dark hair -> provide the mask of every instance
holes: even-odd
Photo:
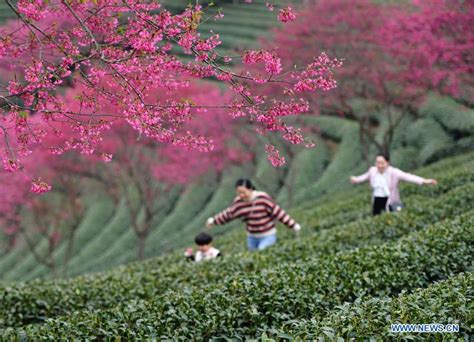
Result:
[[[251,181],[248,179],[238,179],[235,185],[235,187],[243,186],[248,189],[253,190],[255,190],[255,188]]]
[[[385,152],[380,152],[375,156],[377,157],[381,156],[382,157],[388,162],[390,162],[390,158],[389,153]]]
[[[197,235],[195,239],[195,243],[200,246],[209,244],[212,242],[213,238],[210,234],[203,232]]]

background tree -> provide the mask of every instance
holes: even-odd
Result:
[[[468,107],[474,108],[473,90],[474,58],[474,33],[472,29],[472,23],[474,19],[474,3],[470,1],[449,1],[435,0],[433,1],[414,1],[408,6],[402,6],[389,17],[381,32],[382,43],[399,67],[396,81],[406,87],[415,88],[423,94],[428,88],[438,93],[449,96]]]
[[[367,0],[352,2],[341,0],[313,2],[301,13],[297,21],[277,30],[274,43],[267,43],[268,48],[275,47],[276,51],[289,66],[300,66],[312,60],[312,55],[323,52],[344,59],[344,66],[337,70],[338,87],[326,93],[324,97],[310,95],[306,96],[318,113],[355,119],[359,126],[361,142],[366,160],[371,162],[370,147],[388,152],[393,142],[395,130],[407,116],[417,116],[418,107],[430,90],[453,95],[457,92],[457,98],[464,103],[470,103],[468,94],[472,94],[472,49],[474,41],[472,37],[472,3],[464,1],[454,2],[440,1],[426,2],[420,1],[410,5],[404,2],[384,3]]]
[[[61,165],[50,153],[42,151],[36,154],[34,158],[27,158],[26,162],[29,170],[39,173],[46,179],[54,179],[54,189],[46,195],[41,197],[35,196],[30,188],[30,178],[25,174],[21,172],[2,173],[2,199],[0,203],[0,223],[5,233],[13,237],[18,238],[25,244],[38,262],[50,268],[53,275],[57,276],[60,265],[66,271],[67,267],[75,241],[75,236],[84,215],[85,207],[82,198],[80,179],[73,174],[66,172]],[[66,247],[63,259],[59,265],[56,255],[61,242],[65,243]],[[40,187],[39,191],[49,190],[44,182],[38,179],[31,187]]]

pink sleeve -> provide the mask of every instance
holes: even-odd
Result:
[[[405,172],[399,169],[395,169],[395,173],[398,178],[399,179],[407,182],[414,183],[419,184],[417,185],[422,185],[425,179],[416,175]]]
[[[370,168],[367,172],[359,176],[356,176],[355,179],[357,183],[361,183],[367,181],[369,179],[370,173]]]

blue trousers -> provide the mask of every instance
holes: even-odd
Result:
[[[247,239],[247,245],[249,250],[251,251],[258,250],[262,250],[276,243],[277,239],[275,234],[267,236],[258,238],[256,237],[248,236]]]

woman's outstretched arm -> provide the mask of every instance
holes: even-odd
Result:
[[[407,182],[414,183],[420,185],[426,184],[435,185],[438,183],[435,179],[426,179],[422,177],[412,174],[403,171],[399,169],[395,170],[396,175],[399,179]]]
[[[301,227],[292,217],[271,198],[265,198],[264,201],[267,207],[267,210],[270,214],[273,219],[276,219],[287,226],[287,227],[296,231],[300,231]]]
[[[367,172],[361,175],[357,176],[351,176],[350,179],[351,183],[354,184],[358,184],[363,182],[368,181],[370,174],[370,168]]]
[[[209,217],[206,223],[207,227],[209,227],[209,228],[214,225],[222,225],[227,223],[235,219],[235,214],[237,207],[238,203],[238,199],[236,199],[232,205],[212,217]]]

